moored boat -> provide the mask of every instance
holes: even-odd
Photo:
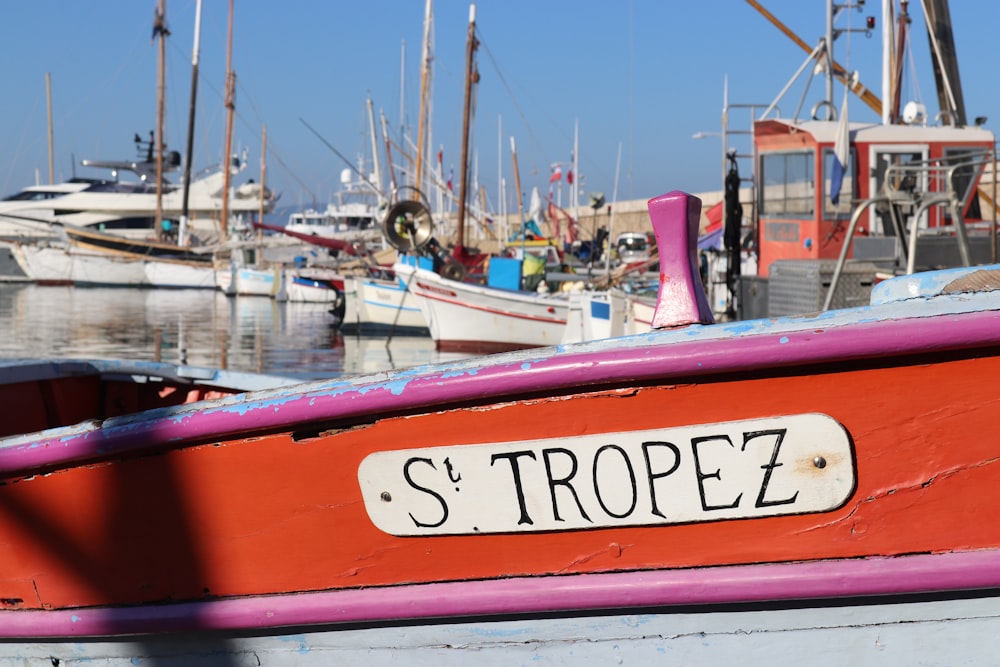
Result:
[[[666,653],[685,663],[726,660],[794,664],[835,643],[837,661],[902,662],[982,655],[982,639],[1000,628],[1000,528],[983,519],[1000,485],[991,433],[1000,367],[1000,302],[990,280],[1000,266],[898,278],[877,286],[873,305],[798,317],[712,325],[694,254],[699,202],[678,192],[649,202],[655,228],[675,242],[660,244],[663,282],[651,333],[280,388],[0,439],[0,585],[6,591],[0,617],[0,653],[9,658],[102,659],[111,665],[147,656],[177,660],[252,653],[260,660],[304,664],[405,656],[410,664],[459,664],[471,658],[559,663],[571,660],[651,660]]]
[[[25,240],[58,236],[51,223],[59,223],[96,232],[104,232],[131,239],[146,240],[162,234],[157,224],[156,161],[152,141],[143,141],[137,136],[134,140],[138,158],[131,160],[81,160],[81,166],[110,172],[110,178],[74,178],[63,183],[31,185],[0,201],[0,238]],[[188,208],[193,234],[207,238],[216,237],[223,185],[223,169],[211,166],[191,180],[188,195]],[[251,181],[240,185],[229,207],[234,216],[247,216],[260,212],[260,186]],[[183,187],[167,180],[165,175],[161,192],[161,218],[177,223],[183,211]],[[179,171],[182,157],[171,151],[164,159],[163,174]],[[270,192],[264,192],[265,212],[273,210],[274,198]],[[246,159],[234,156],[233,165],[241,173],[246,167]]]
[[[28,432],[89,423],[96,433],[107,420],[125,420],[130,414],[221,398],[245,392],[293,384],[295,380],[278,376],[151,361],[115,359],[0,359],[0,400],[6,407],[5,417],[0,426],[0,437],[8,438]]]
[[[168,243],[131,239],[66,225],[52,225],[62,235],[61,239],[14,242],[12,246],[13,255],[21,269],[29,279],[40,284],[70,284],[80,286],[194,288],[216,289],[212,248],[191,249]]]
[[[281,290],[281,269],[277,266],[268,267],[260,266],[236,266],[233,273],[232,294],[247,296],[264,296],[273,297]]]
[[[285,294],[285,299],[292,302],[315,303],[320,303],[328,305],[335,305],[341,302],[343,298],[343,288],[338,288],[334,279],[307,275],[295,272],[290,272],[285,275],[282,282],[282,287]],[[343,279],[339,281],[343,286]]]
[[[566,294],[535,292],[476,284],[450,279],[436,272],[404,262],[394,263],[393,270],[417,301],[438,349],[453,352],[489,353],[558,344],[562,340],[568,316],[569,302]],[[520,261],[516,266],[520,272]],[[491,262],[497,264],[496,257]]]
[[[430,335],[426,317],[419,304],[418,297],[409,290],[407,285],[391,271],[382,271],[381,275],[360,275],[351,277],[351,288],[346,297],[347,301],[341,329],[343,333],[352,335],[375,336],[379,335],[424,336]]]
[[[625,292],[620,287],[602,290],[583,290],[569,292],[569,311],[566,328],[561,343],[571,343],[649,332],[655,308],[655,300],[652,304],[646,296]]]
[[[867,303],[872,287],[885,277],[943,268],[980,265],[995,258],[995,203],[983,187],[984,169],[995,161],[996,138],[983,117],[967,122],[946,0],[923,4],[941,110],[932,121],[922,101],[902,99],[904,68],[911,66],[908,3],[883,3],[883,100],[834,60],[833,41],[847,31],[833,25],[845,16],[841,5],[826,2],[827,32],[809,56],[818,63],[834,62],[835,66],[821,68],[828,84],[807,117],[801,117],[806,95],[792,117],[782,117],[777,108],[807,67],[801,67],[770,104],[731,104],[727,97],[722,116],[724,218],[717,250],[705,252],[708,294],[717,314],[731,320],[790,315]],[[750,2],[787,35],[793,34],[772,15]],[[834,79],[844,84],[842,101],[833,99]],[[750,108],[750,124],[737,120]],[[938,75],[943,68],[954,73],[952,77]]]

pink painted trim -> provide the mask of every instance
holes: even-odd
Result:
[[[106,636],[216,630],[274,630],[276,635],[283,627],[438,618],[458,620],[464,617],[504,614],[522,614],[646,608],[669,606],[847,598],[1000,588],[1000,550],[940,554],[659,571],[519,578],[388,587],[133,607],[43,611],[0,611],[0,639]]]
[[[765,332],[686,341],[674,335],[654,333],[616,340],[614,346],[597,343],[582,346],[569,353],[551,347],[546,355],[487,358],[430,368],[409,369],[352,380],[291,386],[242,397],[108,420],[92,430],[58,430],[53,434],[40,433],[37,439],[0,448],[0,473],[15,473],[121,453],[179,447],[192,440],[217,439],[269,429],[282,429],[322,421],[356,418],[430,407],[437,409],[459,402],[503,399],[528,393],[555,392],[565,389],[585,391],[592,386],[608,386],[709,376],[720,373],[751,372],[759,376],[772,369],[863,359],[886,359],[902,355],[925,355],[951,350],[999,344],[1000,340],[1000,311],[975,311],[944,316],[872,321],[825,327],[823,316],[804,321],[814,326],[805,330],[766,332],[767,321],[717,326],[764,328]]]

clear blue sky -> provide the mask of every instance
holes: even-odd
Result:
[[[649,198],[676,189],[694,192],[720,189],[721,147],[719,138],[692,139],[696,132],[719,132],[724,82],[728,78],[730,103],[769,103],[805,60],[807,55],[743,0],[481,0],[477,5],[479,83],[474,138],[481,180],[495,203],[499,151],[504,174],[513,189],[509,138],[516,138],[522,190],[547,189],[550,163],[570,161],[575,123],[579,123],[581,170],[586,192],[600,191],[613,200],[618,146],[622,146],[617,199]],[[368,148],[364,100],[370,95],[396,132],[404,123],[416,134],[424,0],[235,0],[233,62],[238,82],[234,144],[250,148],[251,174],[258,179],[262,126],[268,127],[268,183],[282,194],[282,206],[326,204],[346,164],[301,122],[302,118],[341,153],[351,159]],[[4,3],[0,11],[0,58],[5,64],[5,96],[0,111],[0,191],[5,195],[48,175],[45,75],[51,72],[56,180],[71,176],[73,160],[130,158],[133,133],[147,134],[155,126],[157,50],[150,37],[156,0],[34,0]],[[433,149],[443,145],[445,171],[458,170],[469,2],[436,0],[434,7]],[[988,128],[1000,127],[1000,94],[996,85],[992,49],[1000,19],[1000,4],[955,0],[951,9],[968,116],[989,115]],[[228,2],[204,0],[194,169],[218,162],[223,151],[225,115],[223,106]],[[172,148],[183,150],[186,136],[195,0],[167,0],[167,139]],[[760,0],[761,4],[812,46],[825,30],[825,0]],[[863,84],[880,94],[880,32],[869,38],[857,33],[836,41],[836,60],[860,72]],[[919,73],[906,77],[907,97],[923,100],[932,118],[938,109],[919,2],[911,2],[914,61]],[[851,27],[862,27],[866,13],[881,19],[879,0],[869,0],[864,12],[850,11]],[[805,87],[800,80],[780,105],[784,116],[792,115]],[[851,99],[851,120],[878,120],[858,99]],[[811,101],[824,87],[818,77],[809,88]],[[78,167],[77,175],[100,175]]]

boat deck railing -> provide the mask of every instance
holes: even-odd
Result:
[[[967,226],[962,213],[968,200],[975,192],[975,185],[985,166],[995,160],[994,151],[972,151],[962,154],[887,166],[880,193],[859,203],[853,211],[845,239],[833,273],[830,286],[825,298],[823,310],[829,309],[850,250],[856,229],[864,213],[872,206],[886,205],[890,213],[891,223],[896,236],[902,240],[901,250],[906,260],[906,275],[914,273],[916,268],[917,242],[922,233],[954,233],[962,265],[967,267],[972,265]],[[951,217],[951,224],[932,228],[921,224],[932,207],[946,208]],[[913,211],[905,221],[901,216],[901,210],[908,207]]]

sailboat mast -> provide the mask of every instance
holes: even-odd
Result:
[[[197,0],[192,58],[192,74],[189,110],[182,199],[182,211],[179,224],[178,239],[178,245],[186,245],[187,241],[189,210],[189,192],[191,179],[197,88],[199,65],[200,31],[202,8],[202,0]]]
[[[165,40],[168,33],[166,26],[166,19],[165,0],[159,0],[157,12],[154,23],[154,34],[159,35],[158,74],[158,88],[156,147],[156,207],[155,220],[157,237],[162,239],[162,222],[163,212],[162,208],[163,184],[163,158],[164,140],[163,136],[165,72]]]
[[[53,136],[52,108],[51,87],[51,75],[47,71],[46,77],[47,111],[48,133],[48,151],[49,183],[54,184]]]
[[[386,154],[388,177],[389,175],[390,192],[396,192],[396,185],[395,174],[393,165],[390,138],[387,121],[385,114],[380,109],[380,118],[382,130],[383,141]]]
[[[381,161],[379,157],[379,151],[372,99],[368,97],[366,103],[369,125],[373,166],[371,175],[368,179],[370,185],[374,186],[379,204],[383,203],[382,177],[381,168]]]
[[[260,185],[258,223],[264,223],[265,203],[266,181],[266,161],[267,139],[267,134],[266,125],[262,129],[262,143],[260,165]],[[262,229],[258,228],[258,238],[262,233]]]
[[[432,36],[431,32],[433,0],[426,0],[425,9],[421,78],[420,103],[418,122],[417,150],[414,174],[414,186],[419,189],[422,182],[423,159],[428,141],[428,131],[429,115],[428,111],[431,82]]]
[[[468,181],[468,160],[472,90],[478,79],[478,72],[475,67],[475,53],[477,46],[475,34],[475,25],[476,5],[471,3],[470,7],[466,54],[467,67],[465,89],[465,99],[463,111],[463,129],[460,162],[460,180],[459,197],[457,213],[457,228],[456,245],[459,249],[465,245],[465,217]]]
[[[579,164],[579,123],[577,118],[574,125],[574,142],[572,171],[574,178],[571,195],[572,202],[575,220],[580,221],[579,198],[580,177]]]
[[[229,231],[229,213],[228,209],[231,169],[232,129],[235,104],[235,85],[236,75],[232,68],[233,10],[234,0],[229,0],[227,55],[227,74],[225,100],[225,106],[227,110],[227,122],[225,142],[225,150],[223,158],[223,173],[224,181],[223,186],[221,216],[220,223],[223,237],[228,239]]]
[[[896,124],[900,123],[901,117],[903,74],[907,46],[910,39],[909,30],[910,18],[907,10],[908,0],[901,0],[900,5],[893,66],[892,92],[893,96],[890,108],[890,122]]]
[[[510,142],[512,157],[512,163],[515,180],[515,188],[522,233],[524,236],[524,222],[525,224],[523,205],[523,198],[521,192],[521,187],[517,156],[515,140],[511,135]]]

